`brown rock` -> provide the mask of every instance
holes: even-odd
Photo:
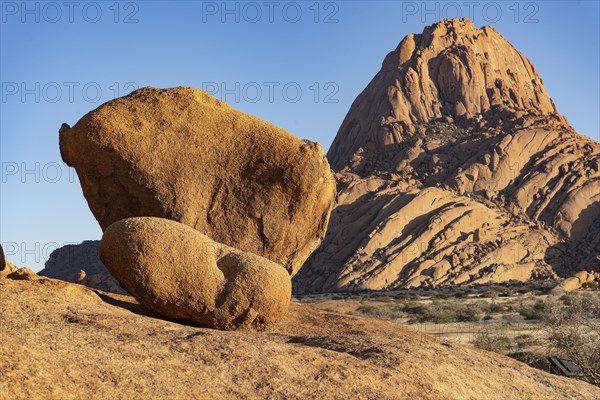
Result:
[[[388,290],[406,287],[450,285],[516,280],[528,281],[533,274],[550,278],[555,276],[551,267],[537,260],[543,259],[546,249],[559,241],[551,233],[527,223],[512,222],[510,214],[500,209],[488,206],[468,197],[456,194],[444,189],[432,187],[407,191],[403,186],[365,191],[366,184],[356,180],[350,187],[340,192],[337,206],[334,210],[326,238],[319,250],[310,257],[305,266],[294,279],[295,291],[317,292],[359,290]],[[421,263],[421,257],[430,262]],[[475,241],[475,231],[479,240]]]
[[[580,280],[576,277],[571,277],[566,279],[553,289],[554,292],[568,292],[576,290],[580,288],[581,284]]]
[[[178,221],[194,228],[218,242],[263,256],[284,266],[293,275],[323,238],[335,196],[335,184],[327,161],[319,144],[300,139],[271,124],[233,109],[226,104],[197,89],[180,87],[171,89],[142,88],[125,97],[112,100],[86,115],[72,128],[62,126],[60,136],[61,155],[67,164],[76,168],[88,205],[103,229],[119,219],[138,216],[154,216]]]
[[[449,176],[449,185],[460,193],[467,193],[488,191],[494,193],[502,192],[508,202],[512,203],[518,211],[535,220],[542,221],[554,227],[570,239],[574,246],[583,240],[594,226],[600,226],[600,172],[596,172],[591,169],[591,164],[600,159],[600,144],[577,134],[568,127],[557,129],[522,129],[500,136],[482,146],[473,144],[471,152],[475,155],[463,164],[462,169]],[[493,165],[486,165],[487,158],[495,158]],[[586,242],[593,246],[599,239]]]
[[[486,120],[493,121],[498,119],[498,109],[507,111],[507,115],[525,111],[540,114],[554,114],[556,110],[531,62],[521,54],[493,28],[488,26],[478,30],[467,18],[445,20],[425,28],[422,34],[412,34],[403,39],[396,49],[387,55],[380,71],[355,101],[341,126],[328,154],[328,159],[335,170],[341,170],[361,147],[369,153],[382,155],[407,139],[412,126],[444,118],[448,121],[464,120],[480,116]]]
[[[254,254],[240,251],[218,243],[188,226],[171,220],[149,217],[138,217],[118,221],[105,230],[100,247],[101,260],[124,288],[140,302],[167,317],[182,320],[207,327],[230,330],[253,328],[263,329],[280,320],[287,311],[291,294],[291,283],[289,275],[281,266]]]
[[[69,278],[68,280],[75,283],[81,284],[85,284],[87,277],[87,276],[84,270],[79,270],[78,273],[75,274],[70,277]]]
[[[421,35],[409,35],[386,58],[380,71],[353,103],[328,153],[328,157],[336,172],[339,192],[326,237],[319,250],[310,257],[293,282],[297,292],[312,292],[486,283],[567,277],[581,269],[594,270],[600,266],[600,172],[594,167],[600,163],[600,144],[575,132],[557,111],[532,64],[491,27],[477,28],[466,19],[442,21],[426,28]]]
[[[568,278],[563,281],[552,290],[555,292],[569,292],[577,290],[583,287],[584,285],[598,281],[600,283],[600,274],[592,272],[580,271],[573,276]]]

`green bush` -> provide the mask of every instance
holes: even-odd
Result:
[[[506,336],[500,335],[491,335],[488,331],[483,331],[478,334],[473,343],[475,347],[486,350],[502,354],[507,354],[512,347],[512,342],[510,338]]]
[[[573,296],[570,294],[565,294],[559,298],[563,303],[565,305],[570,305],[572,304],[572,300]]]
[[[565,299],[556,301],[551,299],[545,304],[547,311],[544,316],[543,321],[550,349],[554,352],[564,355],[576,364],[589,382],[600,387],[600,329],[600,296],[596,293],[573,293],[568,304],[564,304]]]
[[[404,316],[403,309],[401,305],[389,303],[390,304],[386,304],[377,306],[369,304],[363,304],[357,308],[356,313],[369,316],[380,319],[388,320],[392,320]]]
[[[403,305],[403,309],[406,313],[419,315],[421,314],[425,314],[429,311],[429,307],[427,305],[416,303],[418,302],[410,301],[412,302],[408,302]]]
[[[365,304],[358,307],[356,311],[363,314],[369,315],[373,315],[378,313],[378,308],[372,305]]]
[[[456,320],[458,322],[470,322],[479,321],[480,319],[480,315],[476,309],[467,307],[463,307],[457,311]]]
[[[422,305],[405,305],[404,311],[415,316],[408,322],[413,323],[433,322],[439,324],[457,322],[466,322],[479,321],[480,317],[480,307],[476,304],[462,304],[452,301],[434,301],[429,307]]]
[[[502,312],[507,311],[507,307],[501,304],[495,303],[493,303],[489,305],[489,312],[492,313],[498,313]]]
[[[539,344],[539,340],[534,337],[533,335],[529,334],[520,334],[515,337],[516,344],[518,348],[524,348],[530,346],[537,345]]]
[[[547,306],[542,300],[538,300],[531,306],[526,306],[519,310],[519,314],[523,316],[528,320],[542,320],[547,312]]]
[[[418,300],[419,296],[413,293],[400,293],[393,297],[397,300],[405,301],[408,300]]]

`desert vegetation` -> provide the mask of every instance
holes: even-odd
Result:
[[[600,382],[600,292],[598,288],[590,287],[582,291],[561,294],[551,290],[553,286],[542,284],[509,284],[432,290],[417,289],[392,292],[378,292],[346,295],[340,294],[301,298],[325,310],[340,312],[386,320],[446,339],[457,341],[482,349],[510,356],[537,368],[547,370],[549,356],[570,359],[581,371],[580,377],[598,386]]]
[[[578,295],[563,296],[559,301],[553,300],[544,303],[545,312],[542,318],[543,325],[547,335],[547,344],[549,348],[567,357],[577,365],[587,380],[600,387],[600,297],[597,293],[585,293]]]

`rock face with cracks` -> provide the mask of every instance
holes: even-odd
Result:
[[[163,316],[207,327],[228,330],[255,328],[264,329],[281,319],[287,311],[291,294],[291,281],[288,273],[282,266],[257,255],[237,250],[216,242],[188,226],[171,220],[148,217],[138,217],[116,221],[105,230],[100,247],[100,256],[102,261],[123,287],[141,303],[155,310]]]
[[[533,65],[492,27],[477,28],[467,19],[442,21],[425,28],[422,34],[410,34],[385,58],[381,69],[351,106],[327,155],[336,173],[339,191],[325,240],[294,279],[294,288],[299,292],[382,289],[537,280],[571,276],[578,271],[600,271],[600,143],[576,133],[557,111]]]
[[[408,34],[396,48],[385,57],[381,69],[352,105],[328,153],[328,157],[335,170],[341,170],[356,153],[360,149],[383,156],[388,151],[394,152],[397,146],[411,136],[418,124],[428,123],[445,117],[464,122],[474,119],[482,126],[496,126],[531,114],[551,116],[561,120],[534,66],[492,27],[488,26],[478,29],[467,18],[441,21],[425,28],[421,34]]]
[[[192,227],[220,243],[265,257],[285,267],[293,275],[323,239],[335,197],[335,181],[320,144],[299,139],[286,131],[257,118],[238,111],[198,89],[181,87],[170,89],[160,89],[148,87],[104,104],[86,115],[71,128],[65,124],[60,131],[60,147],[63,160],[76,169],[88,204],[103,230],[116,221],[129,217],[150,216],[171,219]]]

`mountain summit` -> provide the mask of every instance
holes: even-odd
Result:
[[[443,118],[451,120],[462,126],[498,126],[500,122],[505,124],[516,121],[531,114],[553,116],[561,121],[554,105],[532,63],[491,27],[476,28],[467,18],[442,21],[424,29],[423,34],[410,34],[401,41],[397,48],[386,56],[381,70],[354,102],[329,151],[328,157],[334,168],[341,169],[358,150],[380,155],[394,150],[395,145],[402,143],[416,132],[420,125]]]
[[[311,256],[295,280],[296,291],[370,290],[541,279],[568,276],[579,270],[600,271],[600,144],[575,132],[557,111],[533,65],[492,27],[477,28],[467,19],[445,20],[425,28],[422,34],[409,34],[385,59],[381,69],[353,103],[328,153],[338,181],[337,205],[332,214],[328,232],[320,249]]]

